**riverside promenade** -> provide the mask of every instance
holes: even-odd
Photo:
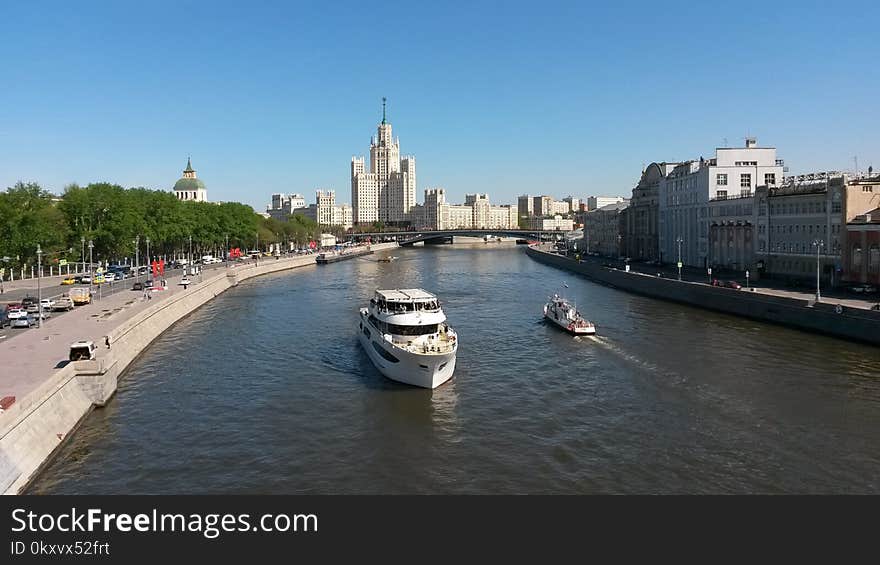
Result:
[[[249,278],[315,264],[315,254],[283,258],[268,257],[255,262],[243,262],[229,268],[217,269],[199,283],[197,275],[189,278],[197,283],[184,288],[179,285],[180,276],[168,278],[168,290],[153,292],[151,300],[143,300],[143,292],[121,291],[89,305],[79,307],[55,320],[49,319],[42,329],[25,330],[0,342],[0,396],[16,396],[15,402],[0,414],[0,493],[15,494],[23,490],[93,407],[105,405],[115,392],[118,380],[131,362],[155,339],[176,322],[226,290]],[[97,360],[68,362],[70,342],[90,338],[98,347]],[[371,245],[374,251],[397,247],[396,243]],[[105,337],[109,338],[111,347],[105,346]]]
[[[535,260],[562,269],[580,274],[596,282],[636,294],[782,325],[835,337],[880,345],[880,311],[870,310],[872,303],[862,300],[825,299],[818,301],[811,295],[771,289],[763,289],[752,291],[711,286],[705,282],[682,280],[620,268],[591,260],[580,261],[552,252],[548,246],[529,246],[525,252]]]

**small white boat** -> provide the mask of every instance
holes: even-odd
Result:
[[[580,314],[576,307],[556,293],[544,307],[544,317],[570,333],[574,335],[592,335],[596,333],[595,325]]]

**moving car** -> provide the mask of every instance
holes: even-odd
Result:
[[[179,282],[178,284],[181,285],[189,285],[193,284],[191,280],[186,276],[184,276]]]
[[[11,324],[11,321],[9,320],[7,312],[4,310],[0,312],[0,329],[1,329],[6,326]]]
[[[132,286],[132,290],[135,291],[142,291],[145,287],[144,283],[140,282],[141,281],[136,281]]]
[[[43,310],[51,310],[55,304],[55,301],[49,298],[45,298],[40,301],[41,307],[42,305]]]
[[[89,304],[91,301],[91,292],[89,288],[83,287],[75,288],[70,290],[69,295],[74,305],[78,305]]]
[[[52,309],[56,311],[62,311],[60,310],[68,311],[74,308],[73,301],[67,296],[62,296],[53,305]]]
[[[87,274],[85,274],[80,277],[79,283],[84,284],[91,284],[92,280],[92,279],[91,275]]]
[[[6,313],[8,320],[13,321],[19,318],[28,316],[28,312],[23,308],[14,308],[12,309],[8,309]]]
[[[723,286],[727,288],[736,289],[738,290],[742,288],[742,287],[738,282],[734,281],[726,281]]]
[[[76,281],[75,277],[74,277],[69,276],[61,280],[61,285],[72,285],[76,283]]]
[[[36,318],[29,314],[26,314],[25,316],[17,318],[12,320],[11,327],[16,328],[29,328],[36,325]]]

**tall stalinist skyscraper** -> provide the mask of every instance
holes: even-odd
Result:
[[[351,163],[352,205],[355,224],[379,221],[387,224],[398,225],[409,223],[411,208],[415,205],[416,183],[415,157],[411,156],[400,157],[399,139],[393,139],[391,124],[386,121],[385,98],[383,98],[383,116],[377,130],[377,135],[371,139],[370,154],[370,171],[366,173],[364,157],[353,157]]]

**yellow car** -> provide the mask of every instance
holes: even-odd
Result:
[[[71,285],[75,284],[75,279],[72,277],[67,277],[61,281],[61,285]]]

